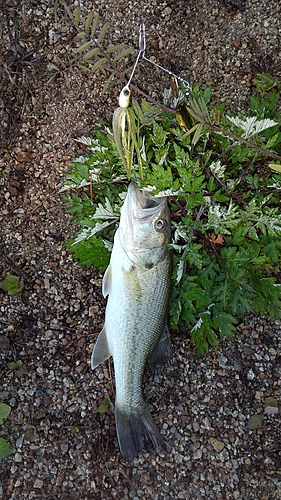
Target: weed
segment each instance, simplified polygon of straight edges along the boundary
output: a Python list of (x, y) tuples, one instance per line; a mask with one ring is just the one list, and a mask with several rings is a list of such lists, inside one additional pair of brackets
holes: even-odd
[(109, 412), (113, 411), (114, 406), (109, 397), (107, 396), (106, 396), (104, 401), (98, 408), (98, 412), (103, 413)]
[[(0, 438), (0, 459), (5, 458), (12, 454), (14, 451), (9, 444), (6, 439), (2, 438)], [(8, 405), (2, 402), (0, 402), (0, 424), (1, 426), (4, 422), (4, 421), (9, 415), (11, 411), (11, 407)]]
[(4, 280), (0, 282), (0, 288), (1, 288), (6, 291), (9, 295), (16, 295), (20, 293), (22, 291), (23, 287), (23, 282), (16, 276), (12, 275), (8, 275), (8, 277)]

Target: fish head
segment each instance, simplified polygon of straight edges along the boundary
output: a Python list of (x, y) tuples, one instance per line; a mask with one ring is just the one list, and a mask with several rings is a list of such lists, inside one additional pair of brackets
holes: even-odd
[(149, 269), (165, 258), (167, 251), (167, 245), (170, 241), (171, 236), (170, 223), (170, 214), (166, 197), (154, 197), (148, 192), (138, 189), (134, 183), (131, 183), (128, 188), (128, 192), (124, 203), (121, 209), (121, 214), (119, 230), (119, 235), (122, 246), (131, 261), (136, 266)]

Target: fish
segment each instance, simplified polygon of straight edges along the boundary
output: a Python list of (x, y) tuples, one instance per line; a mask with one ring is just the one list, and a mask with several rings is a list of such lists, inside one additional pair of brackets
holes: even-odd
[(118, 442), (122, 454), (128, 462), (132, 462), (139, 452), (145, 447), (150, 451), (154, 449), (158, 453), (165, 450), (164, 440), (152, 417), (142, 392), (144, 371), (147, 363), (152, 366), (169, 358), (171, 354), (171, 341), (167, 321), (168, 308), (170, 299), (172, 266), (172, 254), (168, 246), (171, 237), (170, 222), (170, 214), (166, 197), (153, 197), (150, 193), (140, 189), (131, 181), (121, 211), (120, 224), (115, 234), (113, 248), (109, 265), (104, 276), (102, 290), (104, 297), (108, 297), (104, 326), (98, 337), (92, 353), (91, 366), (93, 370), (112, 355), (113, 359), (116, 389), (115, 406), (115, 416)]

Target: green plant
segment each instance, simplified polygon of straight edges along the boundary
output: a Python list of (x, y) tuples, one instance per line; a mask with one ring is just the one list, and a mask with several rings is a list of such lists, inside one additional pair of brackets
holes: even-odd
[[(54, 76), (59, 73), (66, 73), (70, 68), (77, 67), (84, 71), (93, 73), (100, 72), (106, 80), (102, 92), (105, 93), (115, 76), (124, 80), (123, 74), (120, 68), (120, 64), (128, 64), (128, 56), (134, 51), (134, 47), (129, 47), (124, 43), (115, 45), (111, 43), (105, 46), (104, 40), (109, 31), (110, 23), (103, 23), (99, 14), (94, 10), (89, 12), (85, 18), (82, 15), (80, 6), (76, 7), (74, 14), (64, 0), (59, 0), (64, 8), (67, 15), (67, 21), (76, 32), (77, 43), (74, 51), (67, 53), (65, 59), (56, 58), (56, 64), (52, 64), (52, 68), (54, 72)], [(58, 19), (58, 0), (54, 1), (54, 16)]]
[(17, 377), (21, 377), (26, 371), (26, 367), (25, 366), (21, 360), (19, 360), (15, 362), (12, 362), (8, 365), (10, 370), (13, 371), (15, 371)]
[[(5, 458), (7, 457), (13, 453), (13, 450), (8, 442), (4, 438), (0, 438), (0, 460), (1, 458)], [(10, 406), (6, 404), (1, 402), (0, 405), (0, 424), (1, 426), (4, 422), (4, 421), (9, 415), (11, 411), (11, 407)]]
[(11, 407), (5, 403), (0, 402), (0, 424), (1, 426), (4, 422), (4, 421), (9, 415), (11, 411)]
[[(182, 95), (178, 100), (167, 94), (164, 110), (143, 100), (141, 106), (133, 100), (132, 106), (143, 144), (141, 176), (136, 164), (131, 176), (141, 187), (150, 189), (156, 194), (168, 196), (170, 201), (173, 236), (171, 246), (174, 252), (174, 284), (169, 323), (176, 329), (181, 319), (191, 325), (191, 338), (198, 356), (208, 351), (209, 346), (217, 346), (220, 338), (233, 338), (237, 318), (250, 311), (260, 314), (268, 312), (274, 317), (281, 317), (281, 287), (276, 278), (280, 272), (281, 244), (281, 217), (280, 213), (281, 187), (280, 173), (267, 164), (266, 156), (280, 163), (281, 135), (280, 131), (281, 115), (278, 105), (280, 83), (269, 85), (270, 79), (262, 75), (256, 79), (260, 93), (251, 97), (249, 109), (237, 116), (225, 111), (224, 104), (211, 104), (211, 88), (201, 90), (195, 86), (187, 103)], [(89, 154), (76, 159), (73, 167), (64, 184), (62, 197), (68, 212), (73, 215), (73, 221), (81, 227), (75, 237), (66, 246), (83, 265), (105, 269), (109, 261), (110, 253), (128, 178), (115, 145), (110, 127), (102, 120), (95, 125), (93, 138), (79, 138), (89, 149)], [(173, 101), (175, 109), (166, 110)]]
[(98, 407), (98, 412), (100, 413), (104, 413), (113, 411), (114, 406), (109, 397), (107, 396), (106, 396), (103, 403)]
[(15, 295), (19, 294), (22, 291), (23, 287), (23, 283), (21, 279), (16, 276), (12, 275), (8, 275), (8, 277), (4, 280), (0, 282), (0, 288), (1, 288), (6, 291), (10, 295)]
[(277, 402), (275, 398), (271, 396), (270, 397), (266, 397), (264, 403), (264, 410), (263, 414), (261, 413), (250, 416), (248, 423), (248, 425), (251, 430), (258, 429), (262, 424), (264, 417), (264, 415), (275, 415), (277, 414), (279, 410)]

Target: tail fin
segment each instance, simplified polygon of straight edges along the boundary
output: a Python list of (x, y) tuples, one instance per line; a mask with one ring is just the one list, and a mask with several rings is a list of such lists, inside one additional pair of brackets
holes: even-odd
[(154, 448), (157, 453), (165, 450), (165, 446), (164, 441), (156, 425), (153, 420), (148, 408), (145, 404), (138, 410), (134, 412), (130, 411), (123, 411), (116, 406), (115, 413), (117, 433), (120, 449), (123, 456), (129, 462), (133, 461), (139, 451), (141, 452), (144, 442), (149, 451)]

